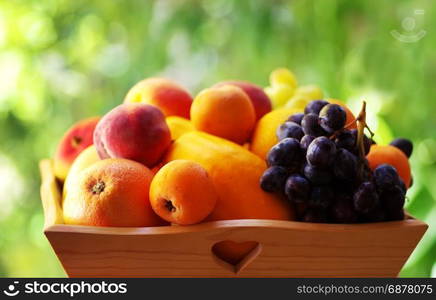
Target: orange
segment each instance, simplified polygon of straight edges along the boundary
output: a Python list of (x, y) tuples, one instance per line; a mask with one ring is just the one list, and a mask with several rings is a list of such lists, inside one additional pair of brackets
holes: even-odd
[(368, 154), (367, 157), (370, 167), (373, 171), (378, 166), (382, 164), (388, 164), (392, 166), (397, 170), (398, 174), (405, 184), (407, 188), (410, 186), (411, 176), (411, 172), (409, 162), (407, 157), (402, 151), (395, 147), (390, 145), (372, 145)]
[(229, 85), (222, 85), (224, 86), (215, 87), (203, 90), (195, 98), (191, 107), (191, 122), (197, 130), (206, 132), (210, 134), (224, 138), (239, 144), (244, 144), (250, 137), (255, 125), (256, 118), (255, 111), (250, 99), (244, 91), (237, 87)]
[(153, 176), (150, 170), (142, 164), (126, 159), (113, 158), (98, 161), (82, 171), (73, 180), (63, 202), (63, 213), (65, 224), (100, 226), (135, 227), (140, 226), (156, 226), (166, 224), (152, 210), (149, 199), (149, 187)]
[(162, 167), (157, 173), (152, 181), (150, 189), (150, 200), (153, 210), (162, 218), (169, 222), (181, 225), (186, 225), (199, 223), (209, 215), (214, 208), (218, 198), (214, 185), (207, 172), (200, 164), (187, 160), (174, 160)]

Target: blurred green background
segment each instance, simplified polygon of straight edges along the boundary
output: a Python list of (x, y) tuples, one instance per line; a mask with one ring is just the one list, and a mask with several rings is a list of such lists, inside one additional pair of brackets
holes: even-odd
[[(428, 223), (430, 228), (402, 271), (401, 276), (436, 276), (436, 100), (436, 34), (436, 6), (430, 1), (221, 1), (110, 1), (60, 0), (30, 1), (8, 0), (0, 3), (0, 276), (66, 276), (42, 232), (43, 216), (39, 195), (40, 179), (37, 166), (39, 159), (51, 156), (57, 143), (65, 130), (77, 120), (105, 112), (121, 102), (125, 94), (134, 83), (145, 77), (158, 75), (173, 78), (187, 87), (194, 93), (220, 80), (233, 78), (249, 80), (266, 87), (270, 71), (279, 66), (290, 67), (297, 75), (300, 82), (319, 84), (328, 96), (346, 100), (356, 113), (362, 99), (367, 99), (371, 126), (379, 143), (387, 143), (395, 136), (407, 137), (414, 141), (415, 149), (411, 159), (415, 183), (408, 193), (407, 208), (411, 214)], [(411, 37), (425, 29), (425, 37), (410, 44), (392, 36), (391, 30)]]

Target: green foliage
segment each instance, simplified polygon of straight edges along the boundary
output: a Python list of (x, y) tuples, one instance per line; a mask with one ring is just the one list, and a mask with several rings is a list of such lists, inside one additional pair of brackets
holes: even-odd
[[(405, 276), (430, 276), (435, 264), (436, 234), (436, 176), (436, 117), (435, 85), (436, 71), (436, 38), (431, 30), (436, 28), (435, 7), (430, 1), (332, 1), (238, 1), (234, 0), (194, 1), (124, 1), (10, 0), (0, 2), (0, 189), (0, 276), (64, 276), (63, 271), (42, 233), (43, 218), (39, 195), (38, 159), (51, 156), (63, 132), (75, 121), (94, 115), (101, 115), (121, 102), (128, 89), (137, 81), (148, 76), (160, 75), (176, 79), (194, 93), (218, 81), (233, 78), (248, 80), (265, 86), (270, 71), (279, 66), (289, 67), (296, 73), (301, 83), (314, 83), (320, 85), (328, 96), (346, 100), (355, 111), (362, 99), (367, 99), (371, 125), (379, 143), (388, 143), (393, 136), (407, 137), (413, 140), (416, 149), (412, 159), (414, 186), (409, 192), (408, 206), (410, 213), (430, 224), (430, 228), (401, 274)], [(391, 30), (403, 31), (400, 21), (409, 16), (415, 17), (417, 29), (429, 30), (425, 37), (415, 43), (404, 43), (391, 36)], [(414, 15), (414, 9), (424, 9), (425, 15)]]

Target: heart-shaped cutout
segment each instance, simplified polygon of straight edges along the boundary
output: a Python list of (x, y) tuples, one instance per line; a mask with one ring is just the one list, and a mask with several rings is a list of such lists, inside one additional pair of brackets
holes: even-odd
[(229, 240), (225, 240), (216, 243), (212, 246), (211, 250), (215, 259), (219, 264), (228, 269), (236, 274), (238, 273), (250, 264), (260, 253), (262, 249), (261, 245), (257, 241), (236, 242)]

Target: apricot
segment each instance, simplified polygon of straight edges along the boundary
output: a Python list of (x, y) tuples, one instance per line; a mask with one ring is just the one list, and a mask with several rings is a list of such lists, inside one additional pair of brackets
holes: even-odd
[(346, 112), (346, 124), (350, 124), (345, 128), (352, 129), (357, 129), (357, 125), (356, 122), (352, 123), (355, 119), (356, 119), (354, 115), (344, 102), (341, 101), (337, 99), (329, 98), (325, 100), (333, 104), (337, 104), (343, 107)]
[(231, 85), (236, 86), (240, 88), (247, 94), (251, 101), (255, 111), (256, 116), (256, 120), (259, 120), (262, 116), (271, 111), (272, 107), (271, 101), (262, 88), (250, 82), (244, 81), (223, 81), (213, 86), (218, 87), (225, 85)]
[(169, 222), (181, 225), (187, 225), (199, 223), (209, 215), (213, 210), (218, 199), (218, 195), (215, 189), (214, 185), (207, 172), (202, 166), (195, 162), (187, 160), (175, 160), (168, 163), (159, 170), (152, 181), (150, 189), (150, 201), (153, 209), (160, 217)]
[(152, 226), (158, 226), (167, 224), (155, 214), (151, 207), (149, 199), (149, 189), (152, 178), (152, 174), (148, 168), (139, 163), (130, 160), (117, 158), (115, 159), (107, 159), (99, 161), (90, 166), (78, 174), (67, 193), (63, 203), (63, 214), (65, 223), (75, 225), (102, 226), (129, 227)]
[(100, 158), (124, 158), (133, 160), (141, 163), (148, 167), (153, 167), (160, 159), (171, 143), (171, 135), (163, 114), (159, 109), (154, 106), (142, 103), (125, 103), (116, 107), (105, 115), (99, 122), (96, 127), (94, 134), (94, 143)]
[(63, 200), (67, 192), (71, 185), (71, 182), (75, 180), (73, 179), (78, 176), (79, 172), (80, 172), (96, 162), (100, 160), (98, 154), (94, 145), (91, 145), (80, 153), (75, 160), (72, 165), (65, 180), (63, 188)]
[(93, 144), (93, 136), (94, 130), (100, 118), (101, 117), (92, 117), (80, 121), (76, 123), (66, 131), (57, 147), (54, 157), (54, 172), (56, 177), (62, 181), (64, 181), (74, 160), (84, 149)]
[(192, 98), (188, 91), (178, 84), (168, 79), (162, 78), (148, 78), (139, 82), (132, 87), (127, 94), (124, 100), (125, 103), (138, 102), (150, 104), (156, 106), (163, 112), (165, 116), (180, 116), (189, 119), (190, 113), (190, 109), (192, 102)]
[(302, 111), (298, 108), (280, 108), (272, 111), (261, 118), (258, 122), (256, 126), (252, 137), (251, 146), (250, 150), (259, 157), (264, 160), (265, 160), (268, 152), (278, 141), (276, 134), (277, 128), (289, 118), (292, 114), (297, 113)]
[(369, 165), (372, 170), (383, 164), (388, 164), (392, 166), (397, 170), (398, 174), (403, 181), (407, 188), (410, 186), (411, 178), (411, 172), (409, 162), (407, 157), (402, 151), (395, 147), (391, 145), (377, 145), (372, 145), (368, 154), (366, 158), (368, 159)]
[(196, 130), (190, 121), (190, 120), (181, 117), (175, 116), (171, 116), (166, 118), (166, 122), (170, 130), (171, 135), (171, 139), (174, 140), (178, 138), (185, 133), (191, 131)]
[(239, 144), (245, 143), (250, 137), (255, 125), (255, 112), (252, 104), (246, 93), (241, 89), (237, 87), (229, 85), (225, 85), (220, 87), (214, 87), (204, 90), (197, 95), (193, 102), (191, 109), (191, 122), (197, 130), (206, 132), (229, 140)]
[(193, 131), (183, 135), (172, 144), (163, 161), (168, 162), (181, 159), (194, 161), (198, 163), (206, 170), (215, 186), (219, 199), (214, 209), (206, 220), (251, 219), (267, 219), (292, 220), (294, 216), (292, 207), (277, 195), (263, 191), (260, 187), (259, 180), (266, 168), (265, 161), (241, 146), (224, 139), (203, 132)]

